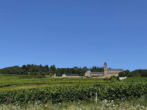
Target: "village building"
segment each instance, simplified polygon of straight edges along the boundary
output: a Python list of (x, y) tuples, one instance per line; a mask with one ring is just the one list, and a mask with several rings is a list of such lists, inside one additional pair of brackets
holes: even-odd
[(79, 77), (79, 74), (63, 74), (62, 77)]
[(85, 74), (86, 77), (90, 77), (95, 76), (105, 78), (103, 77), (108, 77), (108, 78), (114, 75), (114, 76), (118, 76), (119, 72), (123, 72), (123, 69), (107, 69), (107, 65), (105, 61), (104, 66), (104, 72), (95, 72), (87, 71)]

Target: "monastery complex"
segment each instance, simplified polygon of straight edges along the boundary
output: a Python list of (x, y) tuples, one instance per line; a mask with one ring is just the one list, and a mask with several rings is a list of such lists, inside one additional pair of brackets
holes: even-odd
[(123, 72), (123, 69), (107, 69), (107, 65), (105, 61), (104, 66), (104, 72), (95, 72), (87, 71), (85, 74), (86, 77), (90, 77), (95, 76), (102, 77), (103, 78), (108, 77), (108, 78), (114, 75), (114, 76), (118, 76), (119, 72)]
[[(88, 71), (85, 73), (85, 77), (90, 77), (95, 76), (100, 78), (104, 78), (108, 77), (108, 78), (112, 76), (118, 76), (119, 74), (119, 72), (123, 72), (123, 69), (107, 69), (107, 65), (105, 61), (104, 66), (104, 72), (94, 72)], [(82, 77), (77, 74), (63, 74), (62, 77)]]

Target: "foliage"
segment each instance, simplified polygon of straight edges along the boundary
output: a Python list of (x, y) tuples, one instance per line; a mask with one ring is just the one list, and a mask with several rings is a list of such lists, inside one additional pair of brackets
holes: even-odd
[(64, 85), (72, 85), (87, 84), (91, 84), (104, 83), (108, 83), (111, 81), (107, 81), (107, 82), (102, 79), (104, 78), (99, 79), (95, 78), (56, 78), (46, 77), (42, 75), (25, 75), (9, 74), (0, 74), (0, 90), (5, 90), (3, 89), (7, 90), (5, 89), (9, 90), (12, 89), (29, 88), (31, 87), (34, 88), (37, 86), (37, 87), (41, 87), (48, 86), (48, 87)]
[(147, 70), (146, 70), (142, 71), (141, 77), (142, 76), (143, 77), (147, 77)]
[[(28, 75), (26, 74), (33, 75), (49, 75), (51, 76), (55, 74), (58, 76), (62, 76), (64, 74), (79, 74), (79, 76), (84, 76), (85, 72), (90, 69), (87, 68), (86, 66), (82, 68), (76, 67), (76, 66), (72, 68), (56, 68), (56, 66), (55, 65), (51, 65), (50, 67), (47, 65), (43, 66), (40, 64), (41, 65), (37, 65), (31, 64), (33, 65), (29, 64), (26, 64), (28, 65), (24, 65), (21, 67), (17, 66), (2, 68), (4, 69), (0, 69), (0, 73), (3, 74), (15, 74)], [(104, 71), (103, 68), (99, 68), (99, 67), (94, 66), (89, 70), (93, 71), (101, 72)]]
[(110, 81), (110, 78), (104, 78), (104, 81)]
[(92, 66), (94, 67), (90, 68), (90, 71), (93, 72), (103, 72), (104, 70), (104, 68), (103, 67), (99, 68), (100, 67)]
[(6, 91), (0, 91), (0, 103), (16, 103), (15, 100), (16, 99), (19, 104), (24, 104), (28, 103), (28, 101), (34, 102), (39, 100), (45, 103), (48, 101), (52, 101), (54, 103), (65, 102), (77, 100), (87, 100), (90, 98), (95, 97), (95, 94), (97, 91), (98, 97), (101, 100), (107, 99), (109, 100), (113, 100), (120, 99), (118, 100), (126, 99), (130, 100), (135, 97), (136, 98), (140, 98), (141, 96), (142, 95), (147, 94), (147, 83), (117, 83), (115, 84), (100, 84), (85, 86), (86, 85), (80, 86), (70, 86), (66, 87), (66, 86), (55, 87), (49, 88), (51, 87), (41, 88), (23, 89), (18, 90)]
[(40, 74), (40, 75), (35, 76), (38, 78), (46, 78), (45, 75)]
[(120, 72), (119, 75), (119, 77), (125, 77), (126, 76), (124, 72)]
[(118, 82), (118, 80), (117, 79), (113, 77), (112, 79), (111, 77), (111, 82), (116, 83), (114, 82)]
[(147, 70), (143, 69), (137, 69), (131, 72), (129, 70), (125, 70), (125, 71), (119, 73), (119, 77), (147, 77)]
[(119, 80), (119, 76), (113, 76), (115, 75), (111, 76), (109, 79), (112, 81), (110, 82), (118, 82)]
[(133, 73), (129, 73), (128, 76), (129, 77), (134, 77), (135, 75)]
[(126, 78), (121, 81), (122, 82), (147, 82), (147, 77), (128, 77)]
[[(3, 74), (12, 74), (27, 75), (27, 74), (31, 75), (47, 75), (54, 76), (52, 75), (56, 74), (56, 76), (62, 76), (64, 74), (78, 74), (80, 76), (84, 76), (85, 72), (88, 70), (90, 70), (92, 72), (103, 72), (104, 70), (104, 68), (102, 67), (93, 66), (92, 68), (87, 68), (85, 65), (83, 68), (75, 66), (76, 67), (70, 68), (56, 68), (56, 66), (55, 65), (51, 65), (50, 67), (47, 65), (43, 66), (40, 64), (41, 65), (28, 64), (27, 65), (23, 65), (22, 67), (17, 66), (2, 68), (4, 69), (0, 69), (0, 73)], [(126, 70), (122, 72), (119, 73), (119, 77), (147, 77), (147, 70), (143, 69), (137, 69), (131, 72), (129, 71), (131, 70)], [(39, 77), (41, 76), (37, 76)]]
[(144, 96), (140, 96), (142, 97), (138, 99), (134, 99), (130, 101), (125, 100), (117, 102), (112, 101), (114, 100), (109, 101), (111, 100), (105, 100), (107, 99), (100, 101), (98, 99), (96, 104), (95, 101), (96, 100), (91, 99), (93, 100), (87, 101), (82, 101), (66, 102), (56, 104), (52, 104), (52, 102), (50, 101), (44, 104), (40, 101), (35, 101), (35, 103), (28, 102), (27, 106), (24, 107), (19, 105), (9, 104), (1, 104), (0, 106), (0, 110), (18, 110), (16, 109), (23, 110), (108, 110), (106, 109), (111, 110), (147, 110), (147, 101)]

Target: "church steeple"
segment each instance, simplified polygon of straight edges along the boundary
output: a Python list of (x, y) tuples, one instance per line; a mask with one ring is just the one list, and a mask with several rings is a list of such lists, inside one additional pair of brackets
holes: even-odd
[(107, 67), (107, 63), (105, 61), (104, 66), (106, 65)]
[(104, 66), (104, 75), (108, 74), (107, 73), (107, 63), (105, 61)]

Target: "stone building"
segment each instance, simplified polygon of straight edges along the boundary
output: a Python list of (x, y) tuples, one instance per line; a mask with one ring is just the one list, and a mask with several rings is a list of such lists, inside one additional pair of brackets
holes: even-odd
[(107, 65), (105, 61), (104, 66), (104, 72), (95, 72), (87, 71), (85, 74), (86, 77), (96, 76), (104, 78), (104, 77), (108, 77), (108, 78), (114, 75), (114, 76), (118, 76), (119, 72), (122, 72), (124, 70), (122, 69), (107, 69)]
[(77, 74), (63, 74), (62, 77), (79, 77), (79, 75)]

